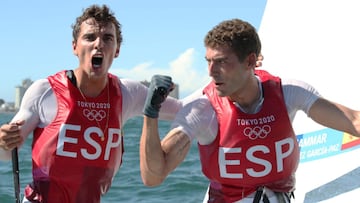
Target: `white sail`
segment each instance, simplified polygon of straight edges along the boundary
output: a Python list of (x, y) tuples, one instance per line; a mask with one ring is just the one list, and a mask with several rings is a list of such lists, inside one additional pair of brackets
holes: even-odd
[[(268, 0), (259, 30), (259, 34), (263, 45), (262, 52), (264, 56), (263, 68), (276, 75), (287, 78), (293, 78), (306, 81), (315, 87), (324, 97), (355, 109), (360, 109), (360, 78), (358, 73), (360, 66), (358, 62), (360, 42), (360, 31), (358, 27), (360, 16), (360, 6), (357, 1), (349, 0)], [(332, 130), (319, 125), (310, 120), (302, 113), (298, 114), (294, 122), (294, 128), (301, 145), (301, 161), (297, 175), (296, 202), (358, 202), (358, 196), (360, 192), (360, 140), (345, 133)]]

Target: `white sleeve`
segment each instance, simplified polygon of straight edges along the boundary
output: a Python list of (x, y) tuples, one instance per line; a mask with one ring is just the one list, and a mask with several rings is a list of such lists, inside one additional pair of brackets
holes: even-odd
[(181, 100), (183, 105), (185, 105), (189, 103), (194, 101), (194, 100), (198, 98), (203, 97), (203, 89), (205, 88), (202, 88), (198, 89), (186, 97), (182, 99)]
[[(138, 81), (127, 79), (121, 79), (121, 88), (123, 101), (122, 112), (122, 118), (124, 123), (129, 119), (134, 117), (143, 115), (143, 109), (145, 102), (147, 94), (148, 88), (144, 85)], [(169, 96), (164, 102), (161, 107), (159, 115), (159, 119), (168, 120), (173, 120), (176, 114), (182, 105), (180, 101)]]
[(309, 112), (309, 110), (313, 104), (317, 99), (321, 97), (319, 93), (314, 87), (309, 84), (302, 81), (290, 79), (291, 80), (282, 80), (282, 85), (284, 96), (284, 98), (289, 116), (289, 117), (292, 122), (295, 116), (295, 115), (298, 110), (302, 110), (307, 116)]
[(191, 102), (190, 98), (187, 98), (186, 103), (182, 109), (178, 112), (174, 121), (172, 124), (172, 128), (177, 128), (184, 132), (192, 141), (195, 137), (199, 143), (203, 145), (209, 144), (216, 138), (218, 125), (216, 116), (215, 112), (206, 96), (203, 95), (200, 97), (195, 96)]
[[(21, 103), (20, 108), (13, 118), (12, 118), (11, 122), (15, 122), (17, 121), (24, 120), (25, 122), (20, 128), (20, 133), (24, 140), (33, 132), (36, 127), (43, 127), (50, 123), (55, 116), (57, 109), (57, 104), (55, 96), (53, 95), (49, 84), (47, 79), (42, 79), (34, 82), (26, 91), (22, 99)], [(7, 151), (5, 155), (4, 150), (0, 150), (0, 157), (4, 158), (6, 156), (8, 158), (12, 156)]]
[(12, 120), (12, 121), (21, 120), (25, 120), (25, 124), (21, 128), (22, 136), (26, 136), (30, 134), (36, 127), (45, 127), (54, 119), (57, 112), (57, 101), (55, 96), (53, 92), (47, 79), (42, 79), (34, 82), (27, 90), (24, 95), (22, 99), (21, 105), (19, 110)]
[(132, 80), (128, 79), (121, 79), (120, 78), (121, 82), (122, 104), (122, 118), (123, 125), (129, 119), (137, 116), (141, 116), (142, 114), (142, 109), (144, 105), (144, 102), (146, 98), (147, 90), (146, 86), (137, 81)]

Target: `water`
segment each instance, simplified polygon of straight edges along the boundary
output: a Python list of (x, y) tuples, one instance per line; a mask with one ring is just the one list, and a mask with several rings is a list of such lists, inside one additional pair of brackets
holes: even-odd
[[(139, 145), (142, 123), (142, 118), (138, 117), (127, 122), (124, 128), (125, 132), (124, 142), (125, 152), (123, 159), (123, 163), (113, 181), (112, 186), (106, 195), (102, 199), (102, 203), (129, 202), (154, 202), (158, 203), (173, 202), (195, 203), (202, 202), (207, 186), (207, 181), (202, 174), (196, 144), (194, 143), (185, 161), (174, 171), (168, 177), (160, 186), (150, 188), (143, 185), (140, 175), (139, 160)], [(14, 197), (14, 188), (11, 161), (7, 162), (0, 161), (0, 203), (10, 203), (15, 202)], [(20, 175), (21, 193), (27, 183), (31, 182), (31, 137), (29, 137), (26, 143), (19, 151), (19, 161)], [(7, 122), (12, 118), (13, 114), (9, 113), (0, 113), (0, 124)], [(160, 132), (163, 136), (169, 129), (169, 122), (160, 122)]]

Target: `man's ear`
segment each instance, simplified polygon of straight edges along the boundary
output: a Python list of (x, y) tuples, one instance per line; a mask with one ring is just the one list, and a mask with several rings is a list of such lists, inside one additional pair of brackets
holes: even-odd
[(119, 56), (120, 50), (118, 47), (117, 50), (116, 50), (114, 58), (117, 58)]
[(78, 56), (76, 48), (76, 42), (74, 41), (72, 41), (72, 45), (73, 53), (74, 55)]
[(257, 67), (256, 66), (257, 57), (255, 53), (252, 53), (248, 55), (247, 61), (248, 63), (248, 67), (253, 68)]

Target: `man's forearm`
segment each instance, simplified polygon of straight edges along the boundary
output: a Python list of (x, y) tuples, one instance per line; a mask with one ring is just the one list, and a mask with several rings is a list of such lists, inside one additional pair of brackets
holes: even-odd
[(164, 153), (162, 149), (158, 129), (158, 119), (144, 116), (144, 120), (141, 139), (140, 140), (140, 166), (142, 179), (144, 184), (148, 186), (154, 186), (158, 185), (162, 183), (166, 176), (164, 173), (165, 162), (165, 158)]

